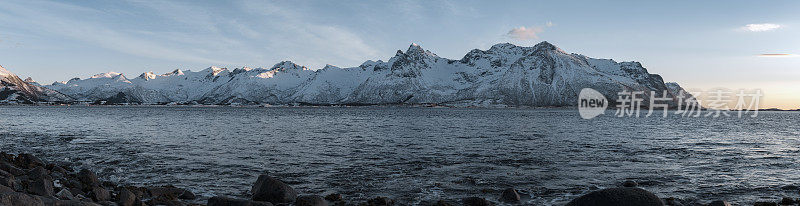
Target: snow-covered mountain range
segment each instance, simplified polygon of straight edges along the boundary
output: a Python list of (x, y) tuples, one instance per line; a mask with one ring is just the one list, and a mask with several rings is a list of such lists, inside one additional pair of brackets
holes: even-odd
[(179, 70), (159, 75), (148, 72), (131, 79), (122, 74), (112, 72), (95, 75), (86, 79), (75, 78), (65, 82), (59, 82), (44, 86), (79, 101), (94, 102), (159, 104), (172, 103), (199, 104), (297, 104), (330, 105), (433, 104), (472, 106), (509, 105), (542, 106), (576, 106), (578, 94), (582, 88), (595, 88), (613, 102), (622, 89), (641, 91), (669, 92), (671, 97), (683, 88), (674, 83), (666, 84), (659, 75), (651, 74), (638, 62), (618, 62), (608, 59), (596, 59), (577, 54), (567, 53), (546, 41), (531, 47), (523, 47), (506, 43), (494, 45), (488, 50), (472, 50), (459, 60), (445, 59), (413, 43), (405, 52), (398, 50), (395, 56), (386, 61), (367, 61), (358, 67), (342, 68), (329, 65), (322, 69), (314, 70), (287, 61), (281, 62), (269, 68), (239, 68), (231, 70), (224, 68), (212, 67), (199, 71)]
[(22, 104), (31, 104), (41, 102), (56, 103), (60, 102), (65, 103), (75, 101), (70, 97), (53, 90), (41, 86), (36, 83), (29, 77), (25, 80), (21, 79), (1, 66), (0, 67), (0, 103), (11, 104), (15, 103)]

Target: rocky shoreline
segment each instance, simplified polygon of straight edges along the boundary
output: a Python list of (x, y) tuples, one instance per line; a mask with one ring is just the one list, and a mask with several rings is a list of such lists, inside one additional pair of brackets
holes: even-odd
[[(87, 169), (76, 170), (64, 163), (48, 163), (30, 154), (22, 154), (16, 155), (0, 152), (0, 206), (93, 206), (97, 205), (110, 206), (149, 206), (153, 205), (182, 206), (204, 205), (213, 206), (270, 206), (274, 205), (319, 206), (337, 205), (377, 206), (410, 205), (406, 203), (396, 202), (389, 197), (376, 197), (363, 202), (350, 202), (339, 194), (315, 195), (300, 195), (292, 187), (277, 179), (268, 175), (260, 175), (252, 187), (249, 199), (219, 196), (211, 197), (206, 201), (202, 200), (189, 190), (168, 185), (140, 187), (129, 185), (122, 185), (107, 181), (101, 181), (95, 173)], [(577, 198), (566, 204), (568, 206), (632, 206), (688, 205), (731, 206), (728, 202), (719, 200), (704, 204), (686, 204), (675, 198), (660, 198), (654, 194), (638, 187), (635, 181), (626, 181), (620, 187), (597, 190)], [(438, 206), (463, 205), (467, 206), (516, 205), (523, 204), (517, 189), (509, 188), (494, 198), (471, 197), (456, 201), (441, 200), (427, 204)], [(756, 202), (754, 206), (800, 205), (800, 200), (785, 196), (780, 202)]]

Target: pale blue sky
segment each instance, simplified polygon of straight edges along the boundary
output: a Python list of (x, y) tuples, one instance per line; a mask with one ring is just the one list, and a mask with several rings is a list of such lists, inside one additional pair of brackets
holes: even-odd
[(609, 58), (621, 61), (640, 61), (650, 72), (660, 74), (668, 81), (676, 81), (689, 88), (707, 89), (714, 87), (764, 89), (767, 106), (800, 107), (800, 57), (789, 55), (782, 57), (763, 57), (758, 55), (770, 53), (800, 54), (800, 1), (454, 1), (128, 1), (66, 1), (0, 0), (0, 65), (23, 77), (30, 76), (45, 84), (110, 71), (122, 72), (131, 79), (146, 71), (165, 73), (177, 68), (199, 70), (213, 65), (225, 67), (268, 67), (282, 60), (288, 60), (317, 69), (329, 64), (344, 67), (356, 66), (367, 60), (387, 59), (413, 42), (443, 57), (459, 59), (472, 48), (486, 49), (496, 43), (507, 42), (528, 46), (547, 40), (566, 51), (598, 58)]

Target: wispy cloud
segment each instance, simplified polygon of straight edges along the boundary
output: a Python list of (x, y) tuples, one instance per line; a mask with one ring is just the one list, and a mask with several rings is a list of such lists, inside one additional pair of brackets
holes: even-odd
[(338, 25), (316, 23), (309, 21), (305, 15), (275, 2), (255, 2), (247, 1), (238, 6), (244, 11), (259, 18), (272, 20), (253, 28), (270, 28), (265, 33), (270, 35), (263, 38), (268, 43), (263, 45), (263, 49), (281, 58), (293, 58), (281, 60), (290, 60), (309, 65), (313, 68), (320, 68), (328, 63), (342, 62), (343, 59), (352, 62), (360, 62), (365, 59), (376, 58), (378, 52), (370, 45), (365, 42), (362, 37), (349, 29)]
[(741, 28), (741, 29), (745, 31), (756, 32), (760, 32), (769, 31), (777, 29), (784, 27), (783, 26), (779, 24), (768, 23), (764, 23), (762, 24), (748, 24)]
[(766, 53), (768, 54), (763, 54), (757, 55), (760, 57), (800, 57), (800, 55), (795, 54), (781, 53)]
[(520, 40), (524, 40), (539, 39), (538, 34), (544, 31), (544, 29), (539, 27), (537, 27), (527, 28), (523, 26), (521, 27), (515, 28), (508, 32), (507, 35), (512, 38), (515, 39)]
[(545, 25), (544, 27), (535, 26), (533, 27), (529, 27), (521, 26), (513, 29), (509, 31), (506, 35), (511, 38), (513, 39), (520, 40), (528, 40), (539, 39), (538, 35), (543, 32), (544, 32), (546, 27), (551, 27), (556, 25), (552, 22), (548, 21)]
[[(36, 28), (48, 33), (89, 43), (103, 48), (128, 54), (158, 59), (210, 63), (228, 63), (223, 61), (195, 54), (179, 48), (175, 48), (156, 40), (152, 35), (144, 35), (137, 31), (122, 31), (118, 29), (114, 29), (100, 23), (78, 18), (72, 16), (88, 16), (87, 18), (94, 16), (101, 16), (108, 13), (90, 8), (55, 2), (28, 2), (33, 5), (11, 4), (4, 5), (14, 14), (6, 16), (12, 18), (7, 20), (32, 25)], [(60, 14), (81, 14), (79, 15), (66, 16)]]

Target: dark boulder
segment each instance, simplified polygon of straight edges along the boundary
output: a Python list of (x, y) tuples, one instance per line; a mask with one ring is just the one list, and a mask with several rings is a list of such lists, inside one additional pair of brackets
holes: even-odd
[(38, 179), (31, 180), (27, 185), (27, 189), (28, 193), (46, 197), (50, 197), (54, 195), (54, 184), (52, 180), (48, 178), (36, 178)]
[(14, 176), (17, 176), (25, 174), (25, 171), (16, 167), (15, 166), (5, 162), (0, 162), (0, 170), (2, 170), (11, 174)]
[(13, 177), (14, 175), (4, 170), (0, 170), (0, 177)]
[(96, 202), (107, 201), (111, 199), (110, 192), (102, 187), (96, 186), (90, 190), (88, 194), (90, 198), (91, 198)]
[(95, 187), (100, 186), (100, 182), (96, 174), (93, 172), (87, 169), (81, 169), (77, 174), (78, 181), (85, 187), (87, 188), (91, 188)]
[(781, 201), (780, 200), (780, 205), (794, 205), (798, 202), (793, 199), (794, 198), (787, 197), (783, 197)]
[(181, 206), (185, 205), (184, 203), (180, 201), (173, 197), (165, 196), (157, 196), (147, 201), (147, 205), (155, 205), (174, 206)]
[(0, 185), (12, 188), (15, 188), (16, 186), (16, 181), (15, 177), (11, 176), (7, 177), (0, 177)]
[(505, 190), (504, 190), (501, 195), (500, 201), (508, 203), (519, 203), (521, 199), (520, 196), (514, 188), (509, 188)]
[(0, 162), (13, 162), (15, 157), (15, 155), (6, 153), (7, 152), (0, 152)]
[(298, 206), (328, 206), (327, 202), (321, 196), (313, 195), (303, 195), (305, 196), (300, 196), (296, 198), (295, 205)]
[(20, 154), (14, 159), (15, 161), (15, 165), (16, 165), (22, 168), (27, 169), (34, 168), (38, 166), (45, 166), (44, 162), (38, 158), (30, 154)]
[(654, 194), (640, 188), (626, 187), (628, 188), (611, 188), (592, 192), (575, 199), (568, 203), (567, 206), (662, 206), (663, 202)]
[(0, 193), (4, 193), (15, 192), (15, 190), (11, 188), (6, 186), (0, 185)]
[(758, 202), (754, 203), (754, 206), (778, 206), (778, 204), (774, 202)]
[(252, 188), (252, 200), (257, 201), (265, 201), (270, 202), (274, 204), (283, 203), (289, 203), (294, 202), (297, 197), (297, 192), (291, 187), (277, 179), (271, 177), (267, 175), (260, 175)]
[(368, 200), (366, 205), (371, 206), (392, 206), (394, 205), (394, 201), (391, 199), (387, 197), (375, 197), (377, 198), (370, 199)]
[(683, 206), (683, 203), (678, 199), (673, 197), (663, 198), (662, 200), (664, 204), (664, 205), (671, 206)]
[(207, 205), (208, 206), (272, 206), (274, 205), (268, 202), (258, 202), (249, 200), (239, 199), (224, 197), (216, 196), (218, 197), (213, 197), (208, 200)]
[(153, 197), (164, 196), (168, 196), (180, 199), (184, 199), (189, 200), (196, 199), (196, 195), (194, 194), (190, 191), (185, 189), (179, 188), (169, 185), (170, 186), (157, 187), (153, 187), (147, 188), (148, 193)]
[(12, 193), (0, 193), (0, 205), (19, 206), (43, 206), (44, 202), (38, 197), (22, 193), (10, 192)]
[(69, 190), (65, 188), (66, 189), (61, 189), (60, 191), (55, 194), (55, 197), (61, 200), (74, 200), (75, 198), (74, 196)]
[(731, 204), (729, 202), (720, 200), (716, 200), (718, 201), (714, 201), (707, 205), (710, 206), (731, 206)]
[(26, 174), (29, 179), (51, 179), (53, 178), (49, 175), (49, 171), (47, 170), (43, 167), (39, 166), (27, 172), (27, 174)]
[(454, 205), (444, 200), (440, 200), (438, 201), (433, 205), (438, 206), (452, 206)]
[(120, 206), (133, 206), (136, 202), (136, 196), (134, 193), (127, 189), (123, 188), (119, 192), (116, 203)]
[(325, 196), (325, 200), (332, 201), (330, 202), (342, 201), (343, 198), (341, 194), (334, 193)]
[(467, 197), (469, 198), (464, 198), (462, 201), (462, 205), (467, 206), (490, 206), (494, 205), (493, 203), (489, 201), (484, 198), (474, 197)]

